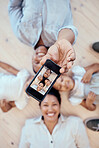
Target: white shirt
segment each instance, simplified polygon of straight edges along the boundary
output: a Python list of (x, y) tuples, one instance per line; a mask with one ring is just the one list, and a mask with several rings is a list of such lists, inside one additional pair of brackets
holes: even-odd
[(35, 118), (27, 120), (25, 125), (22, 130), (22, 135), (21, 140), (19, 146), (19, 148), (54, 148), (90, 148), (88, 139), (83, 122), (82, 121), (79, 117), (76, 117), (72, 116), (68, 117), (68, 118), (62, 115), (61, 115), (59, 119), (58, 123), (55, 127), (53, 131), (52, 135), (50, 134), (41, 117), (37, 118)]
[(77, 36), (78, 33), (76, 28), (73, 24), (72, 15), (71, 11), (70, 0), (10, 0), (8, 9), (9, 13), (10, 20), (12, 27), (13, 30), (15, 34), (21, 41), (30, 46), (35, 47), (40, 37), (42, 38), (44, 45), (49, 47), (54, 44), (57, 39), (59, 31), (64, 28), (68, 28), (72, 30), (73, 31), (75, 36), (75, 43)]
[(17, 107), (17, 108), (22, 109), (27, 105), (28, 99), (24, 90), (24, 85), (27, 80), (28, 79), (30, 75), (28, 71), (24, 69), (20, 70), (22, 71), (19, 71), (17, 75), (8, 74), (0, 73), (0, 100), (5, 99), (8, 101), (15, 101), (15, 103)]

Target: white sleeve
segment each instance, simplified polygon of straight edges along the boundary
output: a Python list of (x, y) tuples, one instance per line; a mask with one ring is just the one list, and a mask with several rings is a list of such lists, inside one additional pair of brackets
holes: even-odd
[(30, 75), (30, 74), (26, 69), (22, 69), (17, 75), (17, 77), (20, 81), (19, 95), (18, 99), (15, 101), (15, 103), (18, 109), (22, 110), (27, 104), (28, 102), (28, 97), (27, 97), (25, 92), (24, 89), (24, 85), (29, 77)]
[(64, 26), (59, 29), (58, 34), (60, 30), (65, 29), (71, 29), (73, 32), (75, 36), (75, 39), (73, 44), (76, 42), (78, 34), (78, 30), (77, 29), (73, 24), (73, 20), (71, 8), (70, 1), (68, 0), (67, 9), (68, 10), (65, 16), (66, 16), (66, 18), (64, 22)]
[(16, 101), (15, 102), (16, 107), (21, 110), (25, 108), (25, 107), (28, 103), (28, 99), (29, 100), (25, 93), (25, 91), (23, 96), (22, 96)]
[(21, 21), (23, 15), (22, 12), (22, 4), (23, 0), (10, 0), (8, 5), (8, 9), (10, 20), (12, 27), (13, 30), (17, 37), (17, 34), (18, 26)]
[[(28, 39), (24, 30), (25, 30), (25, 25), (27, 24), (23, 24), (25, 23), (21, 21), (23, 20), (25, 16), (24, 17), (24, 12), (23, 10), (25, 5), (25, 1), (24, 3), (25, 0), (10, 0), (8, 6), (8, 10), (10, 21), (12, 28), (13, 31), (17, 38), (24, 43), (30, 46), (32, 46), (32, 41), (31, 41)], [(28, 24), (29, 26), (29, 23)]]
[(78, 126), (76, 123), (76, 127), (77, 125), (78, 127), (76, 138), (76, 143), (77, 147), (82, 148), (91, 148), (89, 142), (89, 141), (85, 127), (82, 120), (80, 118), (78, 124)]
[(83, 98), (77, 97), (73, 97), (73, 96), (69, 98), (70, 103), (73, 105), (78, 105), (82, 102)]
[(78, 65), (76, 67), (75, 65), (72, 69), (72, 73), (77, 76), (83, 76), (85, 73), (86, 72), (84, 68)]

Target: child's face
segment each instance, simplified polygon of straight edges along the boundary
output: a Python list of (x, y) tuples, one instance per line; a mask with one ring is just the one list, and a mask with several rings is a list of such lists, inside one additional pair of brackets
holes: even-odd
[(42, 81), (43, 78), (42, 75), (39, 75), (38, 78), (39, 81)]
[(74, 80), (70, 77), (66, 75), (61, 75), (57, 80), (55, 84), (54, 85), (55, 89), (59, 90), (60, 91), (71, 91), (74, 87)]

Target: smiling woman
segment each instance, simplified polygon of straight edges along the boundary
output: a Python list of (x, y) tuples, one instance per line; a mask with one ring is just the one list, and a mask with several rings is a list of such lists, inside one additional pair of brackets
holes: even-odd
[(61, 99), (59, 94), (56, 90), (52, 88), (48, 95), (47, 95), (43, 101), (39, 103), (39, 104), (42, 114), (43, 115), (38, 118), (35, 118), (27, 120), (25, 125), (22, 130), (22, 134), (19, 146), (19, 148), (28, 148), (26, 147), (35, 148), (39, 148), (37, 147), (43, 148), (47, 148), (51, 147), (56, 148), (64, 147), (68, 148), (72, 147), (73, 148), (90, 148), (88, 139), (83, 122), (82, 121), (80, 118), (72, 116), (68, 117), (64, 116), (61, 114), (60, 113), (61, 103)]

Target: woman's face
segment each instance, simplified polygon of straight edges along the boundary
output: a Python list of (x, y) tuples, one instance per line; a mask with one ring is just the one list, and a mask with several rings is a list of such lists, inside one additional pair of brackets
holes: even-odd
[(40, 109), (41, 107), (42, 116), (44, 117), (44, 121), (48, 122), (46, 123), (51, 122), (57, 122), (58, 120), (58, 116), (60, 112), (60, 105), (57, 99), (54, 95), (50, 95), (48, 94), (45, 98), (41, 103)]
[(55, 89), (62, 91), (71, 91), (74, 87), (74, 81), (71, 77), (64, 75), (63, 75), (59, 77), (54, 85)]

